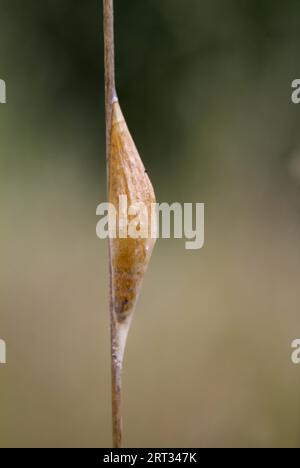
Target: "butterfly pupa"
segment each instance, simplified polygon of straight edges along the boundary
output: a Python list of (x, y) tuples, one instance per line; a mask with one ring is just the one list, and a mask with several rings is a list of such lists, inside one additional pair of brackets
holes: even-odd
[[(116, 323), (120, 326), (124, 325), (127, 331), (141, 290), (142, 284), (149, 262), (156, 239), (155, 222), (155, 216), (153, 216), (153, 208), (156, 202), (154, 190), (130, 133), (120, 107), (119, 102), (115, 101), (112, 107), (111, 136), (109, 174), (109, 202), (114, 206), (117, 216), (117, 227), (119, 223), (120, 196), (126, 198), (127, 206), (143, 205), (147, 220), (151, 220), (148, 227), (147, 236), (139, 237), (131, 237), (127, 231), (127, 237), (122, 238), (118, 235), (110, 240), (112, 284), (113, 309)], [(136, 225), (143, 224), (142, 213), (134, 219)]]

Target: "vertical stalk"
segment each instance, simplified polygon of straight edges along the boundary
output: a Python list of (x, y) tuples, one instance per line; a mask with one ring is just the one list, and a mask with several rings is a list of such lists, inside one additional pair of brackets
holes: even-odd
[[(112, 279), (111, 252), (111, 241), (109, 241), (109, 278), (110, 312), (111, 340), (111, 361), (112, 383), (112, 422), (113, 444), (114, 448), (122, 448), (122, 424), (121, 401), (121, 390), (122, 358), (120, 361), (120, 339), (114, 307), (114, 299)], [(115, 72), (114, 41), (114, 23), (113, 0), (103, 0), (104, 32), (104, 46), (105, 68), (105, 103), (106, 125), (106, 150), (107, 172), (107, 186), (109, 191), (110, 158), (111, 150), (111, 137), (112, 107), (113, 103), (116, 99)]]
[(109, 170), (110, 143), (111, 124), (112, 104), (116, 97), (115, 74), (115, 65), (114, 42), (114, 21), (113, 0), (103, 0), (104, 31), (104, 49), (105, 71), (105, 97), (106, 119), (106, 138), (107, 160), (107, 166)]

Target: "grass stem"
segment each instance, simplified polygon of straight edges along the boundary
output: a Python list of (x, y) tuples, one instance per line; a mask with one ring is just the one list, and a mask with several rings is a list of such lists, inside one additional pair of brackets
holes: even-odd
[[(109, 282), (111, 337), (111, 360), (112, 382), (112, 421), (113, 443), (114, 448), (122, 448), (122, 422), (121, 399), (122, 357), (120, 360), (120, 339), (118, 326), (114, 308), (114, 299), (112, 279), (111, 254), (111, 243), (109, 240)], [(109, 183), (111, 144), (111, 137), (112, 107), (113, 103), (116, 99), (115, 72), (114, 35), (114, 21), (113, 0), (103, 0), (104, 41), (105, 75), (105, 103), (106, 125), (106, 150), (107, 172), (107, 186), (109, 191)]]

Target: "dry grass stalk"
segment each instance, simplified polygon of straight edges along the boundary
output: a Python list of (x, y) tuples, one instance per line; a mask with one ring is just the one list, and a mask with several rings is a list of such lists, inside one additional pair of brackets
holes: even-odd
[[(113, 444), (116, 449), (122, 447), (122, 412), (121, 408), (122, 372), (124, 353), (127, 337), (133, 314), (141, 288), (143, 279), (148, 265), (155, 242), (149, 233), (149, 238), (123, 238), (109, 239), (110, 286), (111, 353), (112, 357), (112, 410)], [(120, 195), (126, 195), (129, 206), (135, 203), (143, 202), (151, 216), (151, 204), (155, 202), (155, 194), (120, 108), (115, 87), (114, 52), (113, 0), (104, 0), (104, 6), (105, 75), (106, 107), (107, 170), (109, 202), (113, 204), (118, 212)]]

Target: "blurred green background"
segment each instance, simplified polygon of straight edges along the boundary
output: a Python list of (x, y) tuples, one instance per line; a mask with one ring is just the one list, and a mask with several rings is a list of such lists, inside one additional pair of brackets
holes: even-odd
[[(206, 244), (201, 251), (185, 251), (184, 241), (160, 240), (157, 244), (128, 342), (124, 378), (124, 409), (125, 443), (127, 447), (300, 447), (300, 368), (291, 363), (291, 340), (300, 337), (299, 290), (300, 258), (300, 107), (291, 103), (291, 80), (300, 77), (300, 1), (262, 0), (115, 0), (117, 80), (121, 106), (157, 192), (157, 201), (202, 202), (206, 203)], [(111, 443), (107, 244), (96, 237), (96, 205), (106, 199), (104, 123), (102, 13), (102, 1), (54, 0), (0, 0), (0, 77), (7, 82), (7, 105), (0, 105), (0, 208), (1, 212), (0, 337), (6, 340), (8, 364), (0, 367), (0, 447), (109, 447)]]

